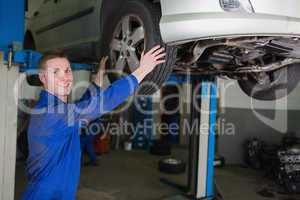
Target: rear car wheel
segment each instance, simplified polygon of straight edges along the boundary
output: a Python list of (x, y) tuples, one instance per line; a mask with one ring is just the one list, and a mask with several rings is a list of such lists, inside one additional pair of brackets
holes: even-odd
[(292, 64), (280, 69), (269, 73), (261, 77), (261, 81), (257, 81), (253, 76), (248, 75), (248, 80), (239, 80), (238, 82), (241, 89), (249, 96), (259, 100), (264, 100), (268, 101), (275, 100), (282, 98), (286, 96), (296, 87), (299, 82), (300, 78), (300, 64)]
[(145, 53), (154, 46), (158, 44), (165, 47), (166, 51), (166, 63), (159, 65), (144, 79), (144, 83), (139, 90), (139, 94), (153, 94), (164, 82), (168, 77), (172, 70), (172, 67), (175, 61), (176, 51), (174, 47), (166, 46), (163, 42), (160, 33), (159, 24), (161, 13), (159, 5), (150, 2), (146, 0), (127, 0), (123, 2), (121, 10), (117, 12), (114, 18), (109, 22), (105, 22), (103, 37), (103, 46), (104, 54), (109, 56), (109, 69), (113, 71), (109, 73), (109, 77), (112, 82), (120, 78), (125, 75), (132, 73), (139, 65), (141, 54), (145, 49)]

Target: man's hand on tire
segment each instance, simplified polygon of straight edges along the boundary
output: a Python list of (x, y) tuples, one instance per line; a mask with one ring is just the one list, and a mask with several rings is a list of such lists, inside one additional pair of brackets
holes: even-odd
[(140, 63), (138, 68), (132, 73), (137, 79), (140, 82), (144, 79), (146, 75), (150, 73), (156, 66), (165, 62), (165, 55), (166, 57), (165, 49), (159, 45), (157, 45), (147, 52), (146, 54), (142, 53)]

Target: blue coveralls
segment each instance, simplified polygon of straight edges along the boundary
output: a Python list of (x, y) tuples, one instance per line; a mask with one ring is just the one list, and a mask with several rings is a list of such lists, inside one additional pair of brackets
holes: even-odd
[(70, 104), (65, 103), (56, 97), (45, 91), (41, 92), (39, 101), (35, 107), (35, 112), (40, 111), (38, 114), (32, 114), (30, 121), (28, 133), (29, 151), (29, 157), (27, 161), (27, 167), (28, 185), (22, 197), (23, 200), (70, 200), (75, 199), (80, 173), (80, 162), (81, 158), (79, 130), (81, 120), (90, 121), (112, 110), (128, 98), (134, 91), (138, 85), (138, 80), (132, 74), (118, 81), (102, 92), (99, 87), (92, 83), (86, 92), (90, 92), (89, 98), (85, 98), (78, 102)]
[(95, 153), (93, 144), (94, 144), (95, 135), (93, 133), (85, 132), (81, 133), (80, 140), (81, 144), (81, 148), (82, 154), (86, 152), (89, 158), (92, 165), (97, 165), (97, 158), (96, 153)]

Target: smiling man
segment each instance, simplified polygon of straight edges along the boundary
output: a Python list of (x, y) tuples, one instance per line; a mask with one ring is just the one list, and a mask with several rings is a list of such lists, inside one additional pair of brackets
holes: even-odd
[(100, 63), (100, 69), (94, 82), (90, 86), (82, 99), (75, 103), (68, 103), (67, 100), (72, 88), (73, 78), (70, 63), (66, 57), (62, 54), (57, 53), (44, 55), (40, 61), (40, 71), (39, 76), (44, 88), (40, 95), (40, 98), (34, 109), (35, 114), (32, 114), (28, 131), (29, 153), (29, 157), (27, 161), (27, 167), (28, 185), (22, 197), (23, 200), (68, 200), (75, 199), (80, 172), (80, 141), (79, 136), (80, 120), (90, 121), (112, 110), (133, 94), (138, 85), (144, 78), (148, 74), (158, 65), (164, 62), (165, 53), (163, 48), (157, 46), (141, 56), (139, 67), (130, 75), (114, 83), (103, 92), (100, 87), (100, 78), (106, 63), (106, 59), (102, 59)]

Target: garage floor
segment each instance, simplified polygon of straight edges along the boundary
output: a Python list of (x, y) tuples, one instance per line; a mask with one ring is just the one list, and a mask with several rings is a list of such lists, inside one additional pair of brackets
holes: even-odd
[[(186, 175), (174, 176), (168, 176), (161, 174), (157, 171), (157, 162), (160, 158), (141, 151), (134, 151), (130, 152), (120, 151), (114, 151), (109, 154), (99, 157), (99, 166), (95, 167), (82, 167), (81, 179), (78, 194), (78, 200), (160, 200), (180, 193), (176, 190), (163, 184), (159, 180), (160, 177), (165, 177), (180, 184), (185, 184)], [(271, 190), (273, 183), (265, 179), (255, 171), (236, 166), (228, 166), (222, 169), (217, 169), (216, 174), (218, 184), (223, 193), (225, 200), (265, 200), (269, 199), (280, 200), (299, 200), (300, 196), (291, 197), (278, 195), (274, 191), (275, 197), (269, 198), (260, 197), (256, 192), (266, 189)], [(21, 193), (25, 185), (24, 164), (18, 163), (16, 171), (16, 199), (19, 199)], [(185, 150), (177, 150), (176, 155), (180, 158), (188, 158)]]

